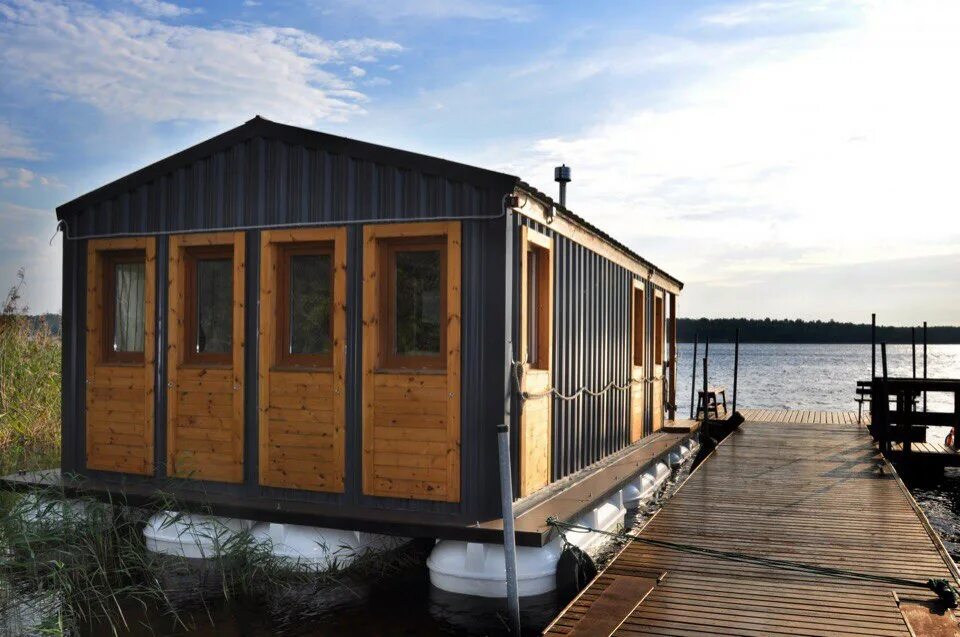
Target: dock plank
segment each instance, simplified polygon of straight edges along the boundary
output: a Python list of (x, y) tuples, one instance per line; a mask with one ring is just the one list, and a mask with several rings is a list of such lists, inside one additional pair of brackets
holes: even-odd
[[(621, 635), (824, 635), (909, 637), (911, 632), (893, 593), (933, 603), (936, 597), (921, 586), (858, 578), (857, 572), (922, 582), (930, 578), (945, 578), (960, 586), (959, 572), (891, 466), (881, 457), (864, 424), (856, 423), (856, 413), (824, 411), (744, 409), (747, 422), (695, 471), (672, 499), (545, 630), (546, 635), (610, 634)], [(605, 591), (617, 577), (645, 577), (664, 572), (668, 575), (637, 607), (617, 618), (603, 614), (602, 626), (592, 626)], [(916, 444), (917, 453), (943, 453), (939, 444)], [(838, 569), (844, 573), (822, 572), (806, 567)]]

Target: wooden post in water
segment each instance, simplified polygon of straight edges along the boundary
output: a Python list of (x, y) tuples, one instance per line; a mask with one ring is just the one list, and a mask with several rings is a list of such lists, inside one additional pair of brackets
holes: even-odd
[(912, 354), (912, 378), (916, 379), (917, 366), (916, 347), (916, 332), (915, 327), (911, 327)]
[(707, 398), (708, 386), (708, 358), (704, 355), (703, 362), (703, 392), (702, 397), (703, 419), (705, 421), (707, 420), (708, 410), (708, 402)]
[(871, 381), (876, 377), (876, 313), (872, 313), (871, 324), (871, 354), (872, 358), (871, 365)]
[[(927, 380), (927, 322), (924, 320), (922, 335), (923, 342), (922, 361), (923, 380)], [(927, 413), (927, 393), (924, 389), (923, 396), (923, 412)]]
[(737, 399), (738, 375), (739, 344), (740, 331), (737, 327), (735, 335), (734, 367), (733, 386), (733, 390), (732, 409), (733, 413), (736, 413)]
[(692, 364), (692, 371), (690, 407), (690, 419), (693, 420), (695, 415), (695, 409), (697, 366), (698, 341), (699, 339), (698, 334), (695, 335)]

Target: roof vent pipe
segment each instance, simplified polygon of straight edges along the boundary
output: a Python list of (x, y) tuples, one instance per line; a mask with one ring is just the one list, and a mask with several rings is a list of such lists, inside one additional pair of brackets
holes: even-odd
[(559, 167), (555, 167), (555, 181), (559, 183), (559, 202), (561, 207), (566, 208), (566, 184), (571, 181), (571, 169), (564, 164)]

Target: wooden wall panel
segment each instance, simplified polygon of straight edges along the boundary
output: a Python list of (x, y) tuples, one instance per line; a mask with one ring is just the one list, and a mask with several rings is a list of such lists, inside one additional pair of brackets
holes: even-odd
[[(244, 314), (245, 240), (242, 232), (171, 235), (168, 280), (168, 328), (167, 473), (175, 477), (239, 483), (243, 478), (244, 418)], [(186, 362), (185, 287), (185, 250), (193, 246), (233, 246), (233, 314), (231, 363), (218, 365)]]
[[(541, 348), (546, 364), (535, 369), (524, 359), (521, 377), (521, 390), (535, 396), (553, 387), (553, 320), (554, 260), (552, 239), (523, 225), (520, 229), (520, 353), (528, 352), (526, 327), (529, 314), (533, 309), (528, 307), (528, 296), (526, 288), (528, 276), (527, 250), (531, 247), (538, 249), (541, 255), (539, 268), (547, 276), (539, 284), (540, 302), (545, 309), (545, 320), (538, 329), (543, 338)], [(527, 496), (551, 482), (553, 398), (549, 395), (523, 401), (520, 415), (519, 484), (520, 497)]]
[[(90, 469), (150, 475), (154, 472), (154, 439), (155, 307), (156, 243), (154, 238), (91, 239), (88, 243), (86, 321), (86, 382), (85, 405), (86, 439), (86, 467)], [(112, 363), (104, 360), (104, 293), (102, 287), (104, 275), (104, 257), (107, 252), (119, 250), (143, 250), (145, 254), (144, 322), (145, 326), (143, 363)]]
[[(342, 493), (344, 486), (345, 452), (346, 284), (346, 228), (329, 228), (265, 231), (261, 234), (259, 400), (259, 483), (268, 486)], [(279, 314), (277, 294), (278, 285), (277, 262), (279, 246), (300, 242), (329, 242), (333, 244), (332, 367), (328, 369), (277, 367), (277, 327), (275, 319)]]
[[(363, 277), (363, 446), (362, 461), (363, 493), (371, 495), (456, 502), (460, 501), (460, 435), (461, 239), (459, 222), (381, 224), (364, 228)], [(382, 238), (446, 236), (447, 272), (446, 366), (444, 370), (380, 370), (380, 328), (378, 243)]]

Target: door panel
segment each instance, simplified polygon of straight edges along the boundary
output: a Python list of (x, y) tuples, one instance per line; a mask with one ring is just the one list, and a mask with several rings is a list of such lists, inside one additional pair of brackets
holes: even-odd
[(631, 289), (631, 366), (632, 370), (630, 400), (630, 443), (636, 442), (644, 436), (645, 398), (646, 379), (644, 375), (644, 361), (646, 353), (645, 305), (644, 282), (634, 278)]
[[(171, 236), (168, 284), (169, 307), (168, 316), (169, 334), (167, 352), (168, 369), (167, 466), (168, 476), (237, 483), (243, 480), (244, 416), (244, 289), (245, 245), (243, 232)], [(222, 279), (227, 272), (230, 276), (229, 283)]]
[[(85, 393), (86, 467), (90, 469), (152, 475), (154, 470), (155, 274), (156, 258), (154, 238), (93, 239), (88, 242), (86, 320), (86, 389)], [(117, 324), (133, 324), (136, 333), (116, 334), (126, 331)], [(123, 274), (125, 266), (136, 268), (136, 275)], [(125, 351), (136, 348), (138, 352)]]
[[(363, 494), (371, 495), (459, 502), (460, 498), (460, 302), (461, 271), (459, 222), (381, 224), (364, 227), (363, 280), (363, 454)], [(418, 332), (397, 328), (403, 318), (409, 318), (411, 292), (425, 289), (409, 283), (415, 274), (437, 267), (439, 254), (439, 288), (431, 286), (429, 295), (412, 304), (422, 316), (440, 317), (439, 324), (431, 319), (429, 344), (420, 343)], [(407, 293), (402, 308), (396, 298), (401, 286)], [(394, 344), (386, 342), (390, 326), (396, 331)], [(400, 260), (411, 269), (399, 272)], [(439, 300), (432, 297), (437, 289), (441, 290)]]
[[(344, 400), (346, 305), (346, 228), (341, 228), (264, 231), (261, 235), (259, 399), (259, 480), (262, 485), (319, 491), (342, 492), (344, 488), (345, 443)], [(291, 264), (295, 258), (329, 259), (329, 269), (321, 274), (331, 283), (322, 290), (298, 290), (291, 282), (294, 275)], [(299, 306), (301, 313), (312, 315), (322, 311), (322, 306), (329, 306), (329, 315), (310, 324), (309, 332), (329, 329), (329, 337), (311, 347), (298, 344), (294, 336), (297, 314), (289, 308)]]
[(653, 345), (654, 350), (653, 354), (652, 383), (652, 425), (653, 431), (659, 431), (664, 425), (664, 382), (663, 378), (664, 368), (664, 300), (663, 293), (659, 290), (654, 293), (653, 326), (653, 334), (654, 338)]
[(553, 408), (553, 397), (549, 392), (552, 386), (553, 285), (553, 243), (550, 237), (524, 226), (520, 230), (520, 330), (521, 390), (529, 394), (529, 398), (521, 402), (519, 444), (519, 496), (526, 496), (549, 484), (551, 480)]

